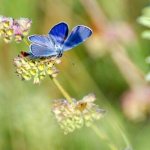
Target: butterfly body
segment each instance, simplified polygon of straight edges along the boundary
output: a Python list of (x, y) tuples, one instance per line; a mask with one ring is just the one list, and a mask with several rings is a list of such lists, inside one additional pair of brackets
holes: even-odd
[(63, 54), (63, 47), (59, 45), (55, 45), (55, 50), (57, 54), (57, 57), (61, 57)]
[(37, 35), (33, 35), (29, 36), (29, 41), (31, 41), (30, 48), (30, 52), (31, 56), (35, 58), (48, 57), (54, 57), (52, 56), (61, 57), (63, 54), (63, 52), (71, 49), (74, 47), (78, 46), (79, 44), (83, 42), (92, 34), (92, 30), (89, 28), (85, 26), (81, 25), (74, 27), (70, 34), (68, 36), (68, 26), (66, 23), (62, 22), (53, 27), (49, 32), (47, 36)]

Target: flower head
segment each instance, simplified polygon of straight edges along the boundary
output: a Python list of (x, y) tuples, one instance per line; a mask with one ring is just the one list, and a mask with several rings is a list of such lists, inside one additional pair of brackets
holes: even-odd
[(124, 113), (127, 117), (129, 119), (136, 122), (145, 121), (143, 120), (149, 119), (150, 113), (150, 87), (148, 86), (141, 86), (143, 87), (139, 87), (131, 90), (125, 93), (122, 98), (122, 108)]
[(14, 20), (14, 24), (13, 28), (14, 32), (15, 41), (20, 42), (23, 38), (24, 37), (28, 35), (31, 25), (32, 21), (26, 18), (19, 18), (21, 19)]
[(92, 103), (95, 101), (95, 96), (94, 94), (90, 94), (86, 96), (82, 98), (84, 99), (78, 101), (74, 99), (72, 99), (72, 103), (70, 103), (66, 100), (65, 99), (55, 100), (52, 107), (52, 110), (60, 126), (64, 131), (65, 135), (66, 134), (70, 132), (73, 132), (76, 128), (80, 128), (84, 125), (89, 126), (93, 123), (94, 120), (96, 120), (100, 119), (103, 115), (105, 111), (106, 110), (100, 109), (96, 104)]
[(30, 19), (26, 18), (15, 19), (8, 17), (0, 16), (0, 37), (2, 37), (6, 43), (7, 43), (11, 42), (13, 38), (14, 38), (16, 42), (21, 42), (24, 37), (28, 35), (31, 25), (32, 21)]
[(26, 56), (26, 53), (21, 53), (19, 56), (14, 59), (14, 63), (16, 67), (16, 72), (19, 77), (24, 80), (28, 80), (26, 81), (33, 79), (33, 82), (36, 83), (40, 83), (40, 81), (44, 79), (46, 76), (47, 75), (52, 76), (50, 77), (55, 77), (58, 73), (58, 71), (54, 65), (60, 63), (60, 60), (55, 57), (40, 59), (34, 59), (29, 56)]

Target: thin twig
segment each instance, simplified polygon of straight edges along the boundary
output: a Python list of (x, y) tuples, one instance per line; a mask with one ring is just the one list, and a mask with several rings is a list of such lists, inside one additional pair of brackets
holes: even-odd
[(52, 80), (60, 91), (64, 96), (71, 104), (72, 100), (72, 99), (65, 89), (63, 88), (56, 78), (51, 78)]
[(99, 138), (105, 140), (109, 146), (110, 149), (113, 150), (118, 150), (117, 146), (116, 148), (116, 145), (113, 144), (106, 134), (105, 134), (101, 131), (99, 129), (96, 125), (92, 125), (91, 128)]

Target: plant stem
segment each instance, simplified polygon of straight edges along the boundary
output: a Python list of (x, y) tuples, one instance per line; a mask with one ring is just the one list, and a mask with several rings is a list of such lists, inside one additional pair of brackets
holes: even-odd
[(105, 140), (109, 146), (110, 149), (113, 150), (117, 150), (119, 149), (115, 146), (117, 145), (114, 145), (105, 133), (99, 130), (97, 126), (93, 125), (92, 124), (91, 128), (97, 135), (99, 138)]
[(23, 38), (24, 43), (28, 46), (30, 46), (30, 45), (29, 41), (25, 38)]
[(126, 145), (126, 148), (129, 148), (127, 149), (132, 150), (132, 147), (126, 135), (123, 131), (120, 126), (114, 122), (114, 124), (116, 124), (116, 127), (117, 129), (120, 133)]
[(68, 101), (69, 102), (71, 103), (72, 101), (72, 99), (65, 89), (63, 88), (56, 78), (53, 78), (51, 77), (52, 80), (60, 91)]

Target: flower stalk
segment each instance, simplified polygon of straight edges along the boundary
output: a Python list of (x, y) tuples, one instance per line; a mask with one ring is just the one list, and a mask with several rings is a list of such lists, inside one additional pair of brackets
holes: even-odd
[(30, 45), (29, 41), (25, 38), (23, 38), (24, 43), (28, 46), (30, 46)]
[(99, 130), (97, 126), (93, 125), (92, 124), (91, 128), (99, 138), (104, 140), (105, 141), (106, 141), (109, 146), (110, 149), (113, 150), (119, 150), (116, 145), (113, 145), (115, 144), (111, 142), (111, 141), (105, 133)]
[(68, 101), (69, 102), (71, 103), (72, 102), (72, 98), (70, 96), (66, 91), (61, 85), (56, 78), (54, 78), (50, 76), (50, 77), (54, 83), (63, 95)]

